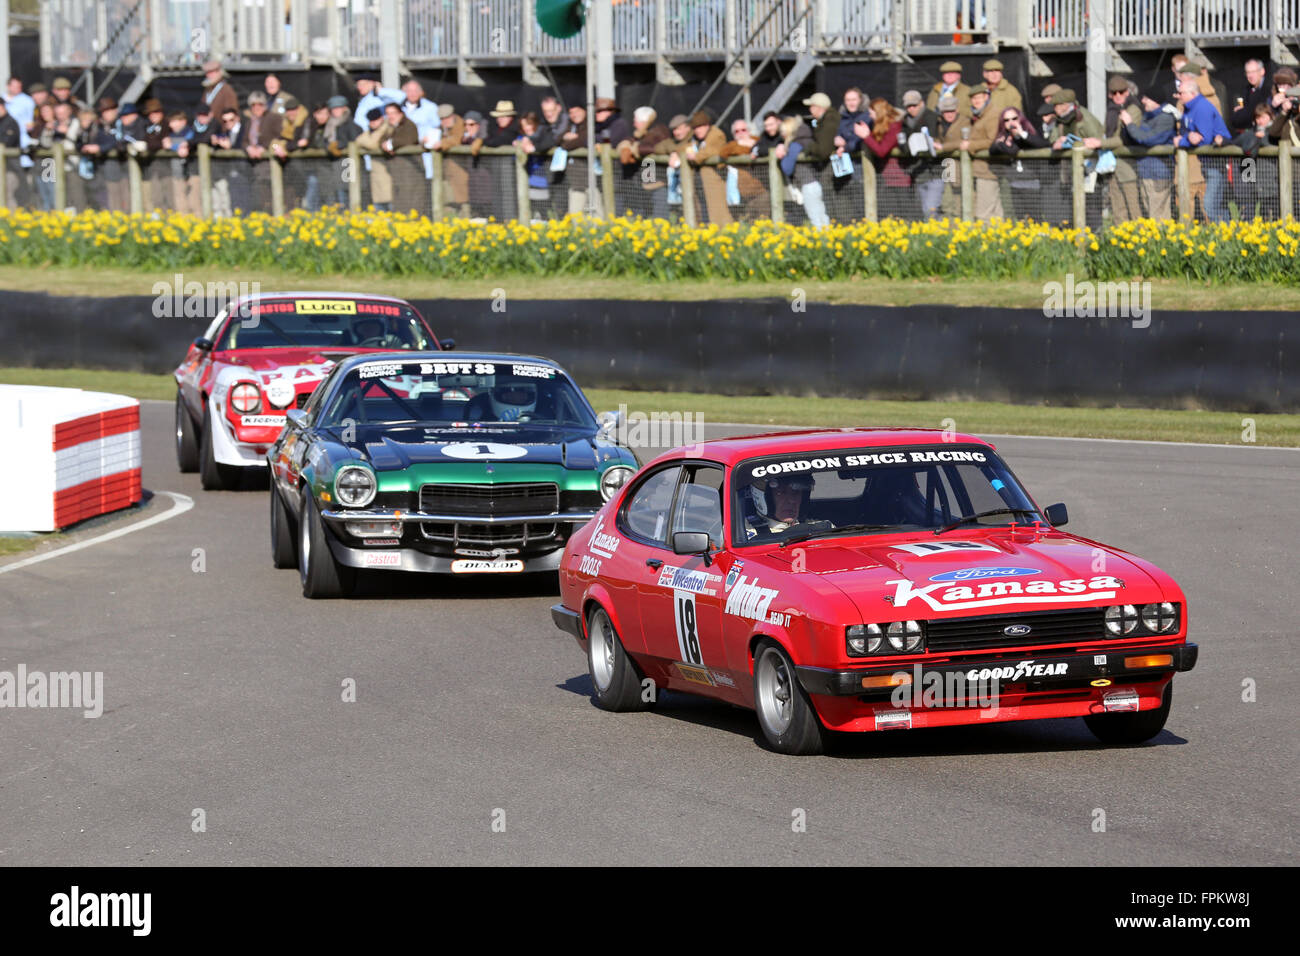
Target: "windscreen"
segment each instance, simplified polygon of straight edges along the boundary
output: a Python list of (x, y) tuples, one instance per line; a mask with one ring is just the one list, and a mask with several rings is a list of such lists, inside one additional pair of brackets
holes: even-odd
[(334, 426), (349, 420), (359, 423), (408, 423), (412, 422), (487, 423), (505, 426), (548, 426), (596, 428), (594, 415), (574, 384), (561, 372), (550, 366), (525, 362), (423, 361), (375, 360), (348, 370), (323, 417), (323, 425)]
[(866, 534), (953, 528), (1042, 520), (1031, 501), (1001, 460), (986, 446), (945, 445), (940, 447), (878, 447), (821, 451), (749, 460), (738, 466), (733, 473), (733, 542), (738, 545), (858, 533)]
[(431, 350), (437, 348), (413, 309), (403, 304), (341, 299), (300, 299), (279, 301), (264, 301), (250, 306), (246, 317), (235, 316), (227, 325), (218, 349), (300, 347), (347, 349), (372, 348), (395, 350)]

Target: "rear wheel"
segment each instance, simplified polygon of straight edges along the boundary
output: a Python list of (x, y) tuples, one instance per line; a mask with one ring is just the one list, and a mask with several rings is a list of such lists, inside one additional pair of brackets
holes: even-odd
[(297, 564), (297, 544), (289, 514), (278, 488), (272, 478), (270, 492), (270, 531), (273, 566), (279, 569), (294, 568)]
[(184, 404), (180, 391), (178, 389), (175, 406), (176, 452), (179, 471), (183, 473), (193, 473), (199, 469), (199, 447), (193, 420)]
[(1114, 745), (1135, 745), (1151, 739), (1162, 731), (1170, 714), (1172, 699), (1172, 681), (1165, 689), (1162, 705), (1154, 710), (1098, 714), (1085, 716), (1084, 721), (1089, 730), (1103, 743)]
[(766, 640), (758, 645), (755, 652), (754, 675), (754, 695), (756, 711), (763, 734), (772, 748), (781, 753), (793, 755), (814, 755), (824, 752), (824, 731), (808, 696), (799, 682), (793, 664), (783, 649), (774, 642)]
[(310, 489), (304, 489), (299, 517), (298, 564), (304, 597), (309, 598), (338, 598), (350, 594), (355, 584), (356, 568), (338, 563), (330, 549), (323, 522), (316, 508)]
[(604, 709), (615, 712), (645, 710), (652, 704), (653, 694), (643, 692), (643, 676), (624, 648), (608, 614), (603, 607), (596, 606), (590, 614), (588, 621), (588, 653), (589, 671), (595, 690), (596, 701)]

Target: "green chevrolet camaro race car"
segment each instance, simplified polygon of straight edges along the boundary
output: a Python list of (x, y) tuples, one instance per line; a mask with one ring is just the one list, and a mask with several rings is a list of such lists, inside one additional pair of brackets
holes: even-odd
[(630, 450), (609, 438), (612, 422), (602, 424), (573, 380), (551, 360), (518, 354), (407, 353), (357, 356), (339, 362), (301, 410), (290, 410), (286, 427), (266, 455), (270, 470), (270, 527), (273, 564), (278, 568), (298, 567), (305, 597), (340, 597), (352, 592), (358, 568), (472, 574), (509, 574), (557, 570), (565, 543), (634, 472), (638, 462)]

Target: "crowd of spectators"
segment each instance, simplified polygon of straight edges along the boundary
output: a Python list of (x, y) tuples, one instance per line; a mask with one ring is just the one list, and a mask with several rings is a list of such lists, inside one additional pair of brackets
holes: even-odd
[[(238, 151), (243, 160), (223, 162), (213, 176), (211, 202), (215, 214), (270, 208), (271, 158), (284, 162), (305, 149), (327, 158), (302, 164), (303, 174), (285, 179), (285, 206), (312, 210), (349, 201), (349, 144), (363, 148), (368, 201), (381, 209), (428, 211), (434, 151), (442, 151), (444, 215), (463, 216), (492, 203), (505, 187), (496, 177), (503, 168), (480, 162), (483, 147), (509, 147), (522, 153), (534, 217), (602, 208), (602, 196), (587, 196), (585, 171), (577, 175), (569, 152), (586, 147), (589, 121), (598, 143), (609, 145), (620, 184), (617, 203), (640, 215), (670, 217), (682, 202), (683, 165), (690, 165), (708, 222), (764, 217), (770, 210), (769, 160), (777, 163), (786, 195), (815, 227), (829, 224), (828, 198), (856, 194), (851, 209), (862, 210), (862, 161), (875, 167), (879, 213), (915, 219), (960, 215), (963, 199), (953, 151), (984, 154), (971, 160), (974, 217), (1069, 218), (1071, 164), (1023, 156), (1026, 150), (1064, 151), (1077, 144), (1094, 151), (1087, 162), (1089, 225), (1099, 225), (1104, 205), (1112, 221), (1172, 216), (1178, 166), (1170, 155), (1114, 156), (1115, 148), (1239, 146), (1248, 158), (1279, 142), (1300, 147), (1300, 88), (1295, 70), (1249, 60), (1236, 98), (1202, 66), (1178, 54), (1165, 75), (1143, 90), (1123, 75), (1110, 76), (1105, 116), (1095, 116), (1081, 104), (1076, 91), (1048, 83), (1034, 103), (1006, 79), (1001, 61), (984, 61), (980, 81), (968, 86), (961, 64), (945, 61), (932, 88), (904, 92), (898, 105), (851, 87), (835, 101), (818, 91), (791, 112), (721, 125), (709, 110), (661, 118), (652, 106), (636, 107), (627, 118), (613, 99), (598, 99), (590, 119), (583, 104), (564, 105), (554, 94), (542, 97), (537, 111), (520, 111), (507, 99), (486, 113), (431, 101), (415, 78), (388, 89), (372, 73), (357, 76), (354, 98), (338, 95), (307, 105), (286, 90), (275, 73), (241, 100), (220, 61), (204, 63), (203, 96), (190, 110), (167, 110), (156, 97), (135, 105), (103, 97), (90, 106), (76, 99), (68, 78), (56, 78), (49, 89), (11, 77), (0, 105), (0, 145), (8, 148), (5, 170), (8, 203), (51, 209), (55, 202), (54, 178), (38, 167), (34, 153), (63, 143), (67, 206), (126, 209), (130, 198), (126, 154), (143, 161), (145, 206), (198, 214), (203, 206), (196, 146)], [(1277, 193), (1276, 166), (1261, 164), (1254, 175), (1241, 175), (1227, 159), (1191, 155), (1185, 169), (1197, 214), (1212, 221), (1228, 218), (1230, 201), (1248, 217)]]

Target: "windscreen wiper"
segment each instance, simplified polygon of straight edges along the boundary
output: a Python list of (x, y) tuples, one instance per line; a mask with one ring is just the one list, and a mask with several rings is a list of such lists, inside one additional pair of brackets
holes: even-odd
[(935, 530), (933, 534), (937, 536), (960, 526), (977, 520), (981, 518), (1006, 514), (1017, 515), (1032, 515), (1036, 513), (1030, 509), (1004, 508), (985, 511), (961, 518)]
[(800, 533), (782, 540), (779, 546), (783, 548), (790, 544), (797, 543), (818, 537), (833, 536), (857, 532), (867, 532), (886, 531), (896, 529), (899, 525), (889, 524), (852, 524), (832, 528), (813, 530)]

